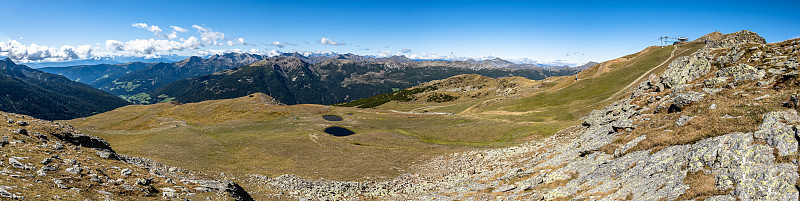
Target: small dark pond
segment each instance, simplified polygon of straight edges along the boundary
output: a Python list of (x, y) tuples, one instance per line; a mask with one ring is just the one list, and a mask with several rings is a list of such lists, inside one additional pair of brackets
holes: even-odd
[(334, 136), (348, 136), (356, 133), (346, 128), (335, 126), (332, 127), (329, 127), (324, 130), (324, 132)]
[(342, 117), (334, 115), (323, 115), (322, 118), (328, 121), (342, 121), (343, 119)]

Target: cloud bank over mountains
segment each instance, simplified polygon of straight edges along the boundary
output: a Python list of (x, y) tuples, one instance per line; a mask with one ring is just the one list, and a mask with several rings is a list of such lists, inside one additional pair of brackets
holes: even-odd
[[(51, 47), (34, 44), (24, 44), (16, 40), (0, 41), (0, 57), (6, 57), (20, 63), (47, 62), (59, 62), (75, 60), (120, 57), (132, 57), (159, 58), (166, 55), (186, 54), (204, 56), (233, 52), (242, 53), (249, 53), (273, 56), (286, 52), (299, 52), (303, 54), (331, 54), (335, 52), (318, 50), (314, 52), (305, 50), (294, 50), (280, 51), (289, 46), (298, 46), (298, 44), (285, 41), (275, 41), (271, 43), (260, 42), (252, 43), (241, 37), (232, 37), (228, 34), (213, 29), (204, 25), (192, 25), (188, 28), (174, 25), (165, 28), (155, 25), (140, 22), (131, 24), (131, 28), (144, 30), (153, 35), (148, 38), (142, 38), (124, 41), (109, 39), (94, 45), (66, 45), (59, 47)], [(383, 50), (373, 50), (371, 55), (378, 57), (405, 56), (414, 60), (483, 60), (497, 58), (493, 56), (459, 56), (452, 54), (430, 54), (422, 52), (416, 52), (408, 48), (388, 50), (388, 46)], [(350, 46), (359, 47), (359, 51), (370, 51), (370, 49), (326, 37), (322, 37), (315, 43), (324, 46)], [(514, 63), (539, 64), (536, 60), (530, 58), (508, 59)], [(268, 50), (268, 46), (276, 49)], [(563, 64), (559, 61), (555, 63)]]
[(172, 30), (168, 33), (158, 26), (145, 23), (133, 23), (131, 27), (142, 29), (152, 33), (155, 38), (139, 39), (124, 41), (109, 39), (97, 46), (87, 45), (52, 47), (34, 44), (23, 44), (16, 40), (11, 40), (0, 42), (0, 56), (6, 57), (21, 63), (38, 62), (57, 62), (84, 59), (121, 56), (135, 56), (153, 58), (189, 50), (201, 52), (201, 48), (217, 46), (228, 46), (251, 45), (243, 38), (234, 38), (205, 26), (197, 25), (192, 25), (193, 32), (188, 29), (177, 26), (169, 26)]

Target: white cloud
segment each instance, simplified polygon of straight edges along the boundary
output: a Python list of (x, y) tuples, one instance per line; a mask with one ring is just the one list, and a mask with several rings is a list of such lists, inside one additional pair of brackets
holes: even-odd
[(230, 40), (225, 43), (229, 45), (229, 46), (240, 45), (240, 44), (243, 45), (247, 45), (247, 44), (244, 39), (245, 38), (238, 38), (234, 40)]
[(192, 25), (192, 28), (197, 29), (199, 29), (197, 30), (203, 32), (210, 31), (205, 28), (201, 26), (197, 25)]
[(283, 52), (281, 52), (277, 50), (271, 50), (269, 51), (268, 51), (266, 55), (269, 56), (277, 56), (281, 54)]
[(196, 52), (199, 55), (205, 56), (212, 55), (221, 55), (230, 52), (241, 52), (241, 49), (207, 49), (203, 50), (200, 50)]
[(376, 56), (381, 57), (388, 57), (393, 56), (392, 52), (388, 50), (383, 50)]
[(411, 50), (406, 48), (402, 48), (401, 51), (403, 53), (410, 53), (413, 51)]
[(232, 40), (227, 41), (223, 41), (226, 37), (224, 33), (220, 32), (213, 31), (211, 28), (205, 27), (198, 25), (192, 25), (192, 28), (197, 29), (198, 33), (200, 33), (200, 40), (210, 45), (214, 45), (219, 46), (227, 44), (227, 45), (231, 46), (235, 45), (242, 44), (246, 45), (243, 38), (239, 38)]
[(334, 41), (328, 38), (324, 37), (317, 41), (321, 44), (326, 45), (332, 45), (336, 46), (341, 45), (345, 45), (343, 44), (345, 43), (341, 42)]
[[(265, 54), (279, 54), (278, 52), (255, 49), (247, 51), (239, 49), (215, 50), (200, 50), (206, 47), (228, 45), (226, 46), (249, 45), (244, 38), (230, 38), (224, 33), (215, 31), (210, 28), (194, 24), (192, 28), (198, 31), (194, 33), (188, 33), (188, 29), (177, 26), (168, 26), (172, 29), (168, 35), (158, 26), (145, 23), (132, 23), (132, 27), (144, 29), (152, 33), (156, 37), (136, 39), (125, 41), (110, 39), (100, 43), (96, 43), (96, 46), (85, 45), (50, 47), (34, 44), (23, 44), (13, 39), (6, 42), (0, 42), (0, 56), (7, 57), (17, 62), (23, 63), (36, 62), (56, 62), (73, 60), (120, 56), (141, 56), (149, 58), (159, 57), (165, 55), (194, 50), (202, 51), (206, 54), (221, 52), (247, 52)], [(295, 44), (287, 43), (279, 43), (283, 46)]]
[[(237, 38), (226, 41), (226, 37), (224, 33), (214, 31), (210, 28), (197, 25), (193, 25), (192, 28), (197, 30), (199, 37), (193, 36), (186, 38), (178, 36), (178, 32), (186, 32), (189, 30), (176, 26), (169, 26), (174, 30), (169, 34), (155, 34), (157, 36), (165, 39), (136, 39), (124, 42), (115, 40), (108, 40), (105, 42), (106, 50), (111, 51), (108, 55), (122, 55), (129, 56), (133, 55), (154, 56), (189, 50), (197, 50), (207, 46), (219, 46), (226, 45), (230, 46), (241, 45), (249, 45), (244, 38)], [(200, 50), (195, 52), (203, 55), (214, 54), (227, 51), (244, 52), (240, 49), (214, 50), (209, 49), (207, 50)], [(145, 28), (151, 30), (155, 30), (156, 25), (149, 26), (144, 23), (135, 23), (133, 27)]]
[(241, 49), (208, 49), (196, 51), (198, 55), (206, 56), (211, 55), (221, 55), (227, 53), (246, 53), (263, 55), (272, 56), (276, 56), (281, 54), (281, 52), (276, 50), (269, 50), (253, 48), (251, 49), (246, 51)]
[(52, 62), (91, 58), (93, 54), (92, 49), (90, 45), (81, 45), (77, 47), (66, 45), (59, 48), (43, 46), (34, 44), (28, 45), (22, 44), (15, 40), (10, 40), (6, 42), (0, 42), (0, 56), (8, 57), (16, 62), (24, 63), (45, 61)]
[(165, 38), (172, 39), (176, 39), (178, 38), (177, 33), (178, 32), (174, 31), (170, 34), (165, 36), (167, 37)]
[(508, 59), (508, 61), (509, 61), (520, 64), (538, 64), (540, 63), (536, 60), (535, 60), (532, 58), (525, 57), (525, 58), (512, 59)]
[(275, 41), (271, 44), (274, 46), (281, 48), (285, 47), (287, 45), (284, 43), (282, 43), (278, 41)]
[(114, 51), (124, 51), (124, 43), (121, 42), (116, 40), (107, 40), (105, 43), (107, 49)]
[[(410, 54), (402, 54), (398, 52), (399, 53), (395, 53), (395, 55), (404, 55), (410, 59), (419, 60), (440, 60), (457, 61), (461, 61), (470, 59), (478, 61), (486, 60), (496, 58), (495, 56), (457, 56), (452, 54), (448, 55), (440, 54), (416, 53)], [(378, 55), (383, 55), (383, 53)]]
[(145, 23), (135, 23), (131, 25), (134, 27), (141, 28), (149, 31), (153, 33), (153, 35), (162, 38), (174, 40), (179, 38), (177, 34), (179, 32), (186, 32), (187, 30), (183, 28), (176, 26), (170, 26), (173, 30), (170, 34), (166, 34), (162, 33), (163, 30), (159, 27), (155, 25), (149, 25)]
[(253, 48), (246, 52), (253, 54), (256, 54), (270, 56), (277, 56), (283, 53), (277, 50), (273, 50), (259, 49)]
[(134, 27), (141, 28), (147, 30), (156, 34), (160, 33), (162, 30), (157, 26), (156, 25), (148, 26), (148, 24), (144, 23), (135, 23), (131, 25)]
[(184, 28), (176, 26), (170, 26), (174, 31), (181, 32), (187, 32), (188, 30)]
[(266, 45), (273, 46), (280, 48), (283, 48), (287, 46), (296, 46), (296, 44), (291, 43), (287, 42), (283, 42), (275, 41), (270, 44), (266, 44)]
[(123, 43), (115, 40), (107, 40), (106, 43), (107, 48), (111, 50), (116, 51), (140, 54), (150, 55), (173, 52), (176, 51), (182, 51), (188, 49), (197, 49), (203, 46), (198, 39), (192, 36), (187, 39), (182, 38), (178, 41), (174, 40), (150, 39), (137, 39), (129, 41)]

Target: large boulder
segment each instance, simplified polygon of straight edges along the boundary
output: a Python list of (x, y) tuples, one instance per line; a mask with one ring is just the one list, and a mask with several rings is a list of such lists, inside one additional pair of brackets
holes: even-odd
[(768, 144), (777, 148), (779, 156), (798, 155), (797, 127), (790, 125), (795, 124), (800, 121), (800, 118), (795, 110), (787, 110), (785, 111), (781, 111), (771, 112), (763, 115), (763, 123), (759, 126), (759, 130), (753, 133), (755, 138), (764, 140)]
[(661, 81), (666, 88), (672, 88), (678, 85), (685, 84), (708, 73), (711, 69), (710, 61), (703, 57), (697, 56), (683, 56), (677, 58), (670, 63), (667, 69), (661, 76)]
[(678, 107), (681, 108), (693, 102), (696, 102), (701, 100), (704, 98), (705, 94), (699, 92), (689, 91), (690, 92), (676, 94), (674, 100), (673, 99), (673, 104)]
[(745, 64), (739, 64), (727, 68), (723, 68), (716, 72), (717, 77), (725, 77), (729, 76), (733, 77), (733, 81), (735, 82), (747, 80), (755, 80), (762, 79), (766, 74), (765, 70), (760, 70), (752, 66)]

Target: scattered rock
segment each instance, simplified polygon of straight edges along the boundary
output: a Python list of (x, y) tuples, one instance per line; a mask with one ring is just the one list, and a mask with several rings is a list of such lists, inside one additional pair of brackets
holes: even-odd
[(710, 94), (708, 95), (713, 95), (721, 91), (723, 89), (719, 88), (703, 88), (703, 93)]
[(14, 168), (26, 170), (31, 170), (35, 169), (35, 167), (31, 167), (20, 162), (17, 158), (18, 157), (12, 157), (8, 159), (9, 164)]
[(100, 158), (107, 159), (114, 159), (116, 158), (114, 153), (109, 151), (103, 150), (99, 151), (97, 151), (97, 153)]
[(724, 77), (719, 77), (706, 79), (703, 83), (704, 87), (708, 88), (712, 88), (724, 85), (726, 82), (728, 78), (729, 77), (722, 76)]
[(764, 70), (760, 70), (756, 68), (746, 64), (738, 64), (734, 66), (721, 69), (716, 73), (718, 77), (724, 77), (729, 76), (733, 77), (733, 81), (736, 82), (747, 80), (758, 80), (763, 78), (766, 74)]
[(677, 121), (676, 120), (675, 124), (677, 127), (681, 127), (687, 124), (693, 117), (690, 117), (685, 115), (681, 115)]
[(676, 94), (676, 95), (673, 101), (673, 104), (680, 108), (694, 102), (702, 100), (704, 98), (705, 94), (700, 93), (691, 91), (692, 92), (680, 93)]
[(509, 186), (504, 186), (496, 189), (492, 192), (506, 192), (516, 189), (516, 186), (514, 185), (507, 185)]
[(121, 175), (124, 176), (130, 176), (133, 172), (133, 170), (126, 168), (121, 170)]
[(174, 192), (171, 192), (165, 191), (163, 192), (162, 193), (162, 197), (165, 199), (170, 199), (178, 197), (178, 194)]
[(4, 146), (9, 144), (9, 141), (7, 136), (3, 136), (2, 139), (1, 141), (0, 139), (0, 148), (4, 147)]
[(81, 174), (82, 169), (81, 167), (76, 165), (77, 166), (69, 167), (71, 168), (66, 168), (65, 171), (71, 174)]
[(68, 189), (68, 187), (64, 185), (63, 181), (55, 178), (52, 179), (52, 180), (55, 185), (59, 188), (64, 189)]
[(711, 110), (716, 109), (717, 109), (717, 105), (715, 104), (711, 104), (708, 109), (713, 109)]
[(143, 186), (151, 184), (152, 180), (154, 179), (152, 178), (136, 178), (136, 184), (139, 185), (143, 185)]
[(11, 199), (20, 200), (24, 200), (24, 196), (18, 196), (6, 190), (11, 188), (4, 186), (0, 186), (0, 197)]

